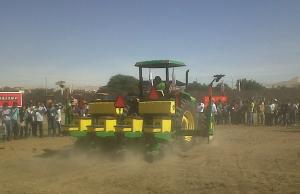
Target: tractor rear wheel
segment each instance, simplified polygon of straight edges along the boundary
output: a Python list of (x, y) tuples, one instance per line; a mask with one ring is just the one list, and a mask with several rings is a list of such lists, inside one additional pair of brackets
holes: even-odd
[[(195, 106), (193, 106), (192, 102), (186, 99), (181, 99), (180, 104), (180, 106), (176, 108), (176, 115), (174, 123), (175, 123), (175, 130), (180, 134), (185, 133), (185, 130), (196, 130), (197, 128), (197, 122)], [(192, 141), (192, 136), (190, 135), (186, 135), (184, 136), (183, 136), (185, 141), (188, 142)]]
[(202, 133), (201, 131), (202, 136), (206, 137), (208, 132), (207, 131), (208, 125), (207, 120), (207, 116), (205, 112), (201, 113), (199, 113), (198, 120), (198, 129), (202, 131)]

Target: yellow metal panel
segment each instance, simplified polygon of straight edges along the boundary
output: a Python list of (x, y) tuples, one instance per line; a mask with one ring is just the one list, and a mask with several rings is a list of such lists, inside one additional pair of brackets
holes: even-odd
[(93, 131), (104, 131), (104, 128), (102, 127), (98, 127), (93, 129), (95, 130)]
[(87, 130), (87, 126), (90, 126), (92, 122), (90, 118), (80, 118), (79, 123), (79, 129), (82, 131), (86, 131)]
[(174, 115), (175, 113), (176, 108), (175, 105), (175, 101), (147, 101), (143, 102), (139, 102), (139, 113), (142, 114), (161, 114)]
[(120, 127), (116, 128), (116, 131), (119, 132), (127, 132), (132, 131), (132, 128), (130, 127)]
[(152, 128), (146, 127), (145, 129), (144, 127), (144, 132), (149, 132), (147, 133), (152, 132), (150, 133), (155, 132), (161, 132), (161, 128)]
[(154, 127), (153, 132), (161, 132), (162, 129), (160, 128), (155, 128)]
[(108, 131), (115, 131), (115, 127), (117, 123), (116, 119), (106, 119), (105, 122), (105, 130)]
[(170, 132), (171, 130), (172, 125), (170, 124), (172, 124), (171, 117), (165, 117), (161, 116), (163, 117), (155, 117), (153, 120), (152, 126), (154, 127), (147, 126), (144, 130), (146, 132)]
[(70, 131), (78, 131), (80, 129), (76, 127), (71, 127), (67, 129)]
[(125, 132), (132, 131), (132, 128), (124, 127), (123, 130)]
[(116, 110), (114, 106), (114, 102), (91, 102), (93, 103), (89, 103), (89, 113), (92, 114), (102, 114), (105, 115), (103, 114), (113, 115), (111, 114), (115, 115), (116, 114)]
[(133, 119), (132, 124), (132, 128), (133, 132), (141, 132), (143, 128), (143, 119)]
[(171, 130), (171, 119), (163, 119), (162, 122), (162, 132), (170, 132)]

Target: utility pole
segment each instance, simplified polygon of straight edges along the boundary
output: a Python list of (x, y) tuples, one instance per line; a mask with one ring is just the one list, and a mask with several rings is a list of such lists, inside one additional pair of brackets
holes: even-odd
[(45, 95), (47, 98), (47, 76), (45, 76)]

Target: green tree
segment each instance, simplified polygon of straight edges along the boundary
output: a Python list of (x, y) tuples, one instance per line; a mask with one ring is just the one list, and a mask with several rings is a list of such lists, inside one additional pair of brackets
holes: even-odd
[(136, 94), (138, 93), (138, 81), (135, 77), (131, 76), (118, 74), (111, 77), (107, 85), (106, 86), (106, 90), (111, 93), (119, 95)]

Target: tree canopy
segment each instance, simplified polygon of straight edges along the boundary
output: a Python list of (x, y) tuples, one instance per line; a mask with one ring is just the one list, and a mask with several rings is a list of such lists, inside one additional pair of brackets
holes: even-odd
[(137, 94), (138, 92), (138, 81), (135, 77), (126, 75), (119, 74), (117, 75), (112, 76), (106, 86), (106, 89), (108, 92), (120, 95), (133, 94)]
[(207, 91), (208, 87), (208, 85), (199, 83), (195, 81), (193, 82), (188, 84), (187, 91), (196, 91), (194, 90), (198, 91), (203, 90)]

